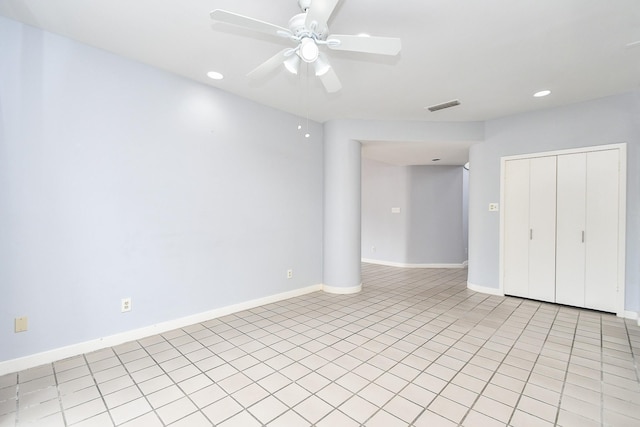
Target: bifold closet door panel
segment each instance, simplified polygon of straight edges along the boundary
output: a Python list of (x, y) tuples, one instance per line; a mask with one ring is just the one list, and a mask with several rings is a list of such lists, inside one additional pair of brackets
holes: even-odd
[(585, 307), (585, 242), (586, 178), (586, 153), (558, 155), (557, 164), (557, 210), (556, 283), (556, 302), (569, 305), (581, 307)]
[(504, 268), (503, 287), (505, 294), (524, 297), (528, 297), (529, 291), (529, 183), (530, 159), (510, 160), (505, 162), (503, 203), (504, 225), (504, 251), (503, 256)]
[(586, 209), (586, 232), (585, 239), (586, 243), (585, 307), (611, 312), (616, 312), (618, 272), (619, 200), (619, 150), (606, 150), (587, 153), (586, 192), (587, 196)]
[(556, 236), (556, 156), (534, 158), (530, 159), (529, 200), (529, 298), (552, 302), (555, 300)]

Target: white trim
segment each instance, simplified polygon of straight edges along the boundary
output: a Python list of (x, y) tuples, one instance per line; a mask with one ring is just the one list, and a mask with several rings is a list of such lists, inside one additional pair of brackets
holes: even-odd
[(184, 317), (113, 335), (79, 343), (15, 359), (0, 362), (0, 376), (6, 374), (20, 371), (70, 357), (118, 345), (176, 329), (268, 304), (323, 290), (323, 285), (318, 284), (240, 303)]
[(625, 311), (622, 317), (633, 320), (638, 320), (640, 323), (640, 319), (639, 316), (637, 312), (629, 311)]
[(622, 149), (626, 150), (626, 143), (620, 142), (621, 143), (616, 143), (592, 146), (579, 147), (567, 149), (563, 149), (541, 152), (535, 152), (516, 155), (505, 156), (501, 157), (501, 161), (505, 161), (512, 160), (532, 158), (538, 157), (553, 156), (571, 154), (588, 152), (601, 151), (615, 149)]
[(467, 282), (467, 288), (470, 290), (481, 293), (493, 295), (498, 296), (504, 296), (504, 294), (501, 289), (479, 285), (474, 284), (470, 282)]
[(468, 260), (462, 263), (456, 264), (450, 263), (452, 264), (410, 264), (394, 262), (369, 259), (362, 258), (360, 262), (387, 266), (405, 268), (432, 268), (455, 269), (460, 269), (465, 268), (468, 264)]
[(334, 286), (322, 285), (322, 290), (327, 293), (343, 295), (359, 293), (362, 289), (362, 282), (359, 285), (351, 287), (338, 287)]
[(626, 278), (626, 206), (627, 184), (627, 144), (617, 144), (619, 148), (619, 218), (618, 263), (618, 315), (625, 312)]
[(640, 313), (631, 311), (624, 311), (623, 317), (627, 319), (634, 320), (638, 321), (637, 322), (637, 325), (640, 326)]
[[(505, 207), (504, 192), (504, 183), (506, 162), (512, 160), (588, 152), (611, 150), (615, 149), (619, 150), (619, 197), (618, 264), (618, 276), (617, 309), (616, 314), (621, 317), (625, 317), (625, 285), (626, 281), (625, 277), (626, 251), (626, 204), (627, 172), (627, 143), (614, 143), (610, 144), (575, 148), (508, 156), (504, 156), (500, 158), (500, 206)], [(500, 208), (499, 241), (499, 291), (504, 295), (504, 273), (505, 269), (504, 262), (504, 214), (505, 210)]]

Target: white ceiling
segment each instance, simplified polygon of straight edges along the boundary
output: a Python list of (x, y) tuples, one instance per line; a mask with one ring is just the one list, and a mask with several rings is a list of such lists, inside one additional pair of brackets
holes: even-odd
[[(300, 12), (296, 0), (0, 0), (0, 14), (5, 16), (221, 89), (275, 108), (323, 122), (332, 119), (412, 120), (435, 121), (479, 121), (611, 95), (640, 87), (640, 44), (633, 48), (626, 45), (640, 40), (640, 2), (636, 0), (406, 0), (399, 1), (363, 0), (341, 0), (329, 23), (329, 34), (367, 34), (398, 37), (402, 40), (402, 51), (397, 58), (330, 50), (329, 58), (344, 87), (339, 93), (327, 94), (315, 77), (306, 83), (283, 69), (260, 81), (249, 81), (246, 74), (278, 51), (290, 45), (286, 39), (266, 36), (219, 24), (213, 24), (209, 17), (210, 10), (220, 8), (286, 27), (289, 18)], [(403, 164), (403, 151), (416, 158), (416, 142), (393, 141), (397, 156), (388, 155), (387, 161)], [(448, 101), (459, 98), (461, 106), (432, 113), (423, 107)], [(379, 153), (389, 141), (368, 141), (369, 151)], [(205, 75), (212, 69), (226, 75), (222, 81), (209, 80)], [(554, 93), (546, 98), (533, 98), (532, 93), (548, 88)], [(466, 153), (469, 143), (450, 144), (451, 149)]]
[(412, 141), (360, 141), (362, 144), (362, 153), (363, 157), (373, 160), (400, 166), (415, 165), (436, 165), (440, 166), (463, 165), (468, 161), (468, 157), (469, 147), (478, 141), (450, 141), (436, 142), (432, 141), (428, 142)]

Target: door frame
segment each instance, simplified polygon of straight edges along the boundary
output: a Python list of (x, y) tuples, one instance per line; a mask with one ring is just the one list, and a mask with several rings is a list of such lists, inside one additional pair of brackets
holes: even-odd
[[(506, 156), (500, 157), (500, 206), (505, 207), (505, 174), (506, 162), (512, 160), (580, 153), (584, 153), (616, 149), (619, 150), (619, 174), (618, 235), (618, 275), (616, 307), (616, 314), (621, 317), (627, 317), (625, 307), (625, 292), (626, 240), (626, 203), (627, 171), (627, 143), (615, 143), (610, 144), (540, 152)], [(505, 226), (504, 209), (500, 208), (499, 242), (499, 293), (504, 296), (504, 278), (505, 268), (504, 261), (505, 253), (504, 248)]]

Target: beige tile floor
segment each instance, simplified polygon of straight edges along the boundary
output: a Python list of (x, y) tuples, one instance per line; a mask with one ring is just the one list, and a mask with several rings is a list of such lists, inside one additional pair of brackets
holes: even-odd
[(0, 377), (0, 426), (241, 426), (417, 426), (640, 426), (640, 329), (636, 323), (612, 315), (509, 297), (490, 296), (466, 290), (466, 270), (406, 269), (363, 264), (363, 292), (343, 297), (319, 292), (261, 307), (126, 344)]

